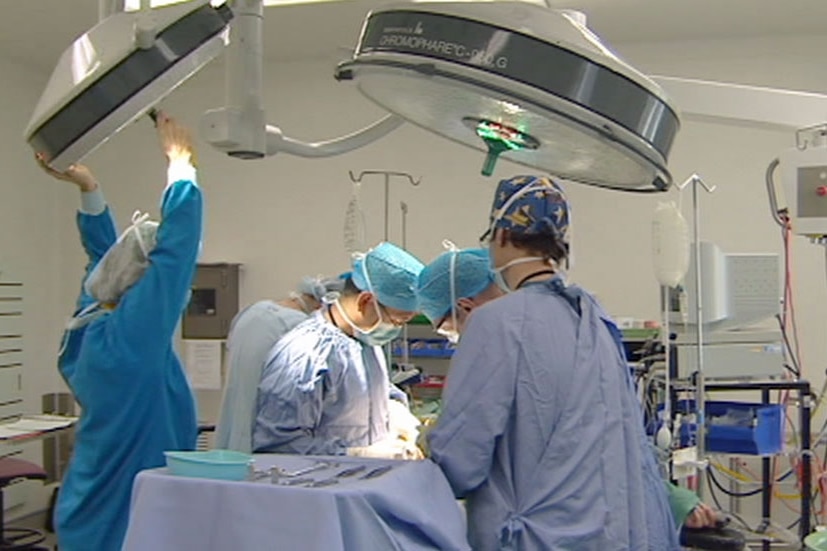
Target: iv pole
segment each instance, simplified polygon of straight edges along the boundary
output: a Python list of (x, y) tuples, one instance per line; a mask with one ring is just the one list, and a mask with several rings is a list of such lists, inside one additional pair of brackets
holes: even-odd
[(716, 186), (705, 183), (698, 174), (694, 174), (677, 187), (681, 190), (692, 184), (693, 212), (693, 231), (695, 274), (695, 302), (697, 349), (696, 395), (695, 401), (696, 411), (696, 443), (698, 463), (701, 468), (698, 472), (696, 493), (702, 498), (705, 478), (705, 444), (706, 430), (704, 386), (704, 368), (703, 349), (704, 345), (702, 285), (701, 280), (702, 273), (700, 247), (700, 208), (698, 198), (698, 187), (702, 187), (709, 193), (715, 192)]
[(422, 179), (414, 179), (411, 174), (403, 172), (370, 170), (363, 171), (356, 177), (352, 171), (349, 171), (349, 176), (353, 184), (361, 184), (364, 176), (380, 175), (384, 176), (384, 239), (386, 242), (389, 238), (389, 189), (391, 177), (405, 178), (413, 186), (418, 186)]
[[(421, 179), (415, 179), (411, 174), (404, 172), (373, 170), (361, 171), (357, 177), (352, 170), (348, 172), (351, 182), (355, 184), (361, 184), (364, 177), (368, 176), (379, 175), (384, 176), (384, 241), (389, 241), (389, 199), (390, 181), (392, 177), (403, 178), (407, 180), (409, 184), (415, 187), (420, 184)], [(402, 201), (402, 237), (403, 241), (402, 245), (403, 249), (406, 248), (406, 225), (407, 205)], [(403, 349), (404, 361), (407, 365), (408, 359), (407, 323), (404, 328), (404, 345)], [(391, 364), (391, 344), (385, 345), (385, 355), (389, 369)]]
[[(401, 213), (402, 247), (403, 249), (407, 250), (407, 221), (408, 205), (403, 200), (400, 204)], [(403, 358), (403, 363), (406, 367), (410, 365), (409, 348), (409, 339), (408, 324), (406, 323), (403, 329), (403, 344), (402, 348)]]

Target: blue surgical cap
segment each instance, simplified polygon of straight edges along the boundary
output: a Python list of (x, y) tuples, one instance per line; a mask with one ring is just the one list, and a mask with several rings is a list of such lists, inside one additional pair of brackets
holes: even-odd
[(527, 235), (550, 234), (566, 249), (570, 243), (570, 205), (561, 187), (550, 178), (530, 176), (517, 176), (512, 178), (503, 180), (498, 185), (492, 207), (489, 231), (493, 232), (496, 228), (501, 228), (517, 234)]
[(419, 309), (434, 325), (451, 313), (452, 302), (451, 287), (451, 258), (456, 255), (454, 270), (455, 300), (463, 297), (474, 298), (495, 281), (490, 266), (489, 250), (480, 248), (444, 252), (420, 272), (417, 291), (419, 302)]
[(344, 287), (344, 280), (338, 278), (324, 278), (320, 276), (314, 277), (307, 276), (302, 279), (298, 286), (298, 292), (305, 295), (312, 296), (319, 302), (329, 293), (334, 292), (341, 292)]
[(383, 242), (363, 255), (358, 255), (354, 257), (351, 276), (354, 284), (358, 289), (375, 293), (379, 303), (387, 307), (408, 312), (417, 312), (417, 304), (416, 287), (418, 277), (424, 266), (417, 258), (400, 248), (388, 242)]

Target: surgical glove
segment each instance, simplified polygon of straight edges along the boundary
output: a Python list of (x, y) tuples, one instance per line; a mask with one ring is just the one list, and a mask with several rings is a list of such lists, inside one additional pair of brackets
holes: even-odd
[(404, 460), (417, 459), (416, 453), (412, 446), (404, 441), (397, 438), (387, 438), (368, 446), (360, 447), (352, 447), (347, 449), (347, 456)]
[(391, 433), (396, 435), (401, 439), (412, 444), (416, 444), (419, 434), (419, 428), (421, 424), (418, 418), (414, 416), (406, 405), (396, 400), (391, 399), (389, 402), (389, 429)]
[(435, 425), (435, 421), (430, 422), (426, 422), (419, 431), (418, 438), (416, 442), (417, 447), (424, 457), (422, 458), (430, 456), (430, 451), (428, 441), (428, 435)]

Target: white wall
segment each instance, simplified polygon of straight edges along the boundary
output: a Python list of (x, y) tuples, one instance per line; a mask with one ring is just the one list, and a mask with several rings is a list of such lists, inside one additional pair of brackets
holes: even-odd
[[(58, 347), (60, 322), (65, 314), (59, 291), (59, 283), (65, 279), (76, 279), (75, 274), (63, 270), (58, 240), (59, 218), (71, 215), (67, 210), (58, 209), (58, 204), (67, 203), (72, 199), (73, 186), (62, 182), (58, 183), (44, 177), (34, 162), (31, 152), (23, 140), (23, 130), (45, 79), (26, 68), (0, 59), (0, 73), (3, 77), (0, 87), (0, 165), (0, 266), (4, 279), (19, 280), (25, 284), (23, 379), (24, 412), (35, 413), (41, 412), (41, 395), (62, 388), (54, 357)], [(12, 515), (21, 515), (45, 507), (45, 491), (34, 491), (25, 507), (12, 511)], [(27, 459), (41, 463), (40, 444), (34, 443), (25, 446)], [(34, 489), (43, 485), (30, 483)]]

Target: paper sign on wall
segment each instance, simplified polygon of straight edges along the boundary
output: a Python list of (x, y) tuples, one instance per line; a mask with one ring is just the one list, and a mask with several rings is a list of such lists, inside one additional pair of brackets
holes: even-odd
[(185, 358), (185, 365), (193, 388), (200, 390), (221, 390), (222, 340), (184, 340), (186, 353)]

